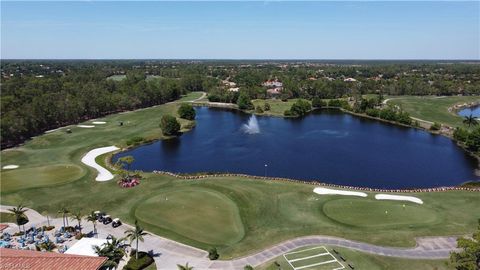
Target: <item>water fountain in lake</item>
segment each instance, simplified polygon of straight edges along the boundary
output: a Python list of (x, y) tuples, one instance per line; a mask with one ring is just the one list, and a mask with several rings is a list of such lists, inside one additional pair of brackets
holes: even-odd
[(260, 133), (260, 131), (257, 119), (256, 119), (255, 115), (252, 115), (249, 119), (247, 124), (242, 125), (242, 129), (245, 133), (250, 134), (255, 134)]

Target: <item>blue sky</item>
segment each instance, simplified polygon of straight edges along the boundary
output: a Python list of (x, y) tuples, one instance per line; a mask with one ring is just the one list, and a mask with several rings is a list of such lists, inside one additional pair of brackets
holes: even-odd
[(1, 58), (6, 59), (19, 58), (54, 59), (168, 58), (193, 59), (480, 59), (480, 1), (465, 2), (395, 2), (361, 1), (345, 2), (339, 1), (329, 2), (106, 2), (9, 2), (1, 1)]

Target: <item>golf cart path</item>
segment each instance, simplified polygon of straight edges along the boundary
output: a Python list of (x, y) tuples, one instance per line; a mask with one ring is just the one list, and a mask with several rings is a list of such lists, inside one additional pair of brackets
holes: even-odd
[[(451, 251), (456, 250), (456, 237), (428, 237), (416, 238), (417, 245), (412, 248), (406, 248), (384, 247), (337, 237), (316, 235), (295, 238), (279, 243), (261, 251), (250, 255), (230, 260), (220, 260), (214, 261), (208, 260), (208, 252), (172, 240), (161, 237), (149, 232), (150, 234), (144, 237), (144, 242), (139, 243), (139, 250), (150, 251), (157, 255), (154, 257), (158, 269), (176, 269), (176, 265), (188, 263), (196, 269), (242, 269), (246, 265), (258, 266), (290, 251), (303, 247), (313, 245), (325, 245), (349, 248), (363, 252), (377, 255), (411, 259), (445, 259), (449, 257)], [(101, 224), (97, 224), (98, 237), (103, 238), (110, 234), (116, 237), (123, 237), (125, 230), (133, 227), (124, 223), (120, 227), (114, 228), (109, 225), (105, 225)], [(38, 226), (46, 224), (46, 217), (31, 209), (29, 209), (26, 214), (30, 221), (26, 225), (27, 228), (33, 225)], [(85, 220), (81, 223), (85, 233), (93, 230), (93, 225)], [(62, 218), (50, 219), (50, 223), (58, 228), (62, 226)], [(4, 212), (13, 206), (8, 206), (0, 205), (0, 211)], [(16, 232), (18, 229), (14, 227), (8, 227), (9, 232)]]
[[(426, 123), (432, 125), (435, 123), (433, 122), (422, 119), (410, 116), (410, 118), (417, 121)], [(386, 105), (388, 101), (396, 99), (401, 99), (401, 97), (398, 97), (394, 98), (389, 98), (382, 101), (382, 104), (385, 105)], [(435, 97), (438, 98), (442, 98), (445, 96), (440, 96), (442, 97)]]
[(194, 103), (192, 102), (196, 102), (200, 100), (201, 100), (207, 96), (207, 93), (206, 92), (202, 92), (202, 95), (198, 98), (187, 102)]

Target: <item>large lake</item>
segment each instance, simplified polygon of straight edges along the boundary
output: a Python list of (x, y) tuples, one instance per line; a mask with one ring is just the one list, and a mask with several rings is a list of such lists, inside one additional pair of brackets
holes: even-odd
[(458, 114), (461, 116), (469, 116), (471, 115), (475, 117), (480, 117), (480, 105), (476, 105), (478, 106), (468, 107), (470, 108), (465, 108), (459, 111)]
[(114, 163), (120, 156), (131, 155), (136, 159), (131, 168), (146, 171), (160, 170), (183, 173), (206, 172), (229, 172), (272, 176), (308, 180), (314, 180), (343, 185), (378, 188), (421, 188), (447, 186), (453, 186), (466, 181), (479, 179), (474, 172), (478, 165), (477, 161), (466, 153), (448, 138), (415, 129), (401, 127), (358, 117), (332, 110), (324, 110), (313, 113), (301, 119), (288, 119), (272, 117), (257, 117), (260, 134), (247, 134), (241, 129), (251, 116), (240, 112), (208, 108), (197, 108), (197, 124), (195, 128), (176, 139), (164, 140), (143, 146), (118, 154), (113, 158)]

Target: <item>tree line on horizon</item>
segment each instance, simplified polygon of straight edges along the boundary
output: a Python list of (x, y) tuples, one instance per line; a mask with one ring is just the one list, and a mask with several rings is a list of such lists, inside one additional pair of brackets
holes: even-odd
[[(480, 65), (471, 64), (393, 63), (353, 65), (353, 64), (291, 63), (285, 62), (277, 63), (221, 61), (179, 61), (153, 60), (137, 61), (133, 60), (59, 61), (38, 60), (22, 61), (2, 61), (1, 96), (1, 148), (11, 147), (48, 130), (113, 113), (157, 105), (172, 101), (191, 91), (206, 91), (210, 100), (215, 101), (237, 103), (240, 94), (249, 99), (268, 98), (267, 89), (261, 85), (265, 80), (278, 80), (284, 84), (279, 99), (301, 98), (309, 100), (318, 99), (334, 99), (369, 94), (396, 95), (480, 95)], [(234, 82), (241, 89), (237, 92), (229, 91), (222, 81)], [(112, 75), (125, 75), (125, 78), (117, 81), (108, 79)], [(347, 82), (344, 78), (354, 78), (356, 82)]]

